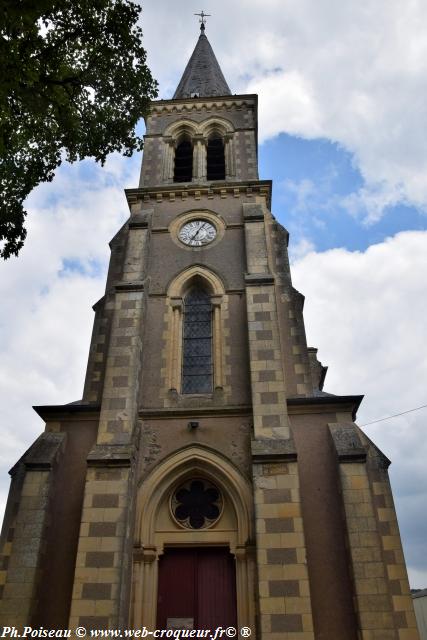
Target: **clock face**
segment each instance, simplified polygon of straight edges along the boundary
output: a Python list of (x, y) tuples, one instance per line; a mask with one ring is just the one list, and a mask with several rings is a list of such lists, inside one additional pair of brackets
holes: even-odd
[(185, 244), (189, 246), (196, 247), (207, 245), (215, 239), (217, 232), (215, 226), (208, 221), (198, 219), (200, 220), (193, 220), (184, 224), (181, 228), (178, 235), (179, 239)]

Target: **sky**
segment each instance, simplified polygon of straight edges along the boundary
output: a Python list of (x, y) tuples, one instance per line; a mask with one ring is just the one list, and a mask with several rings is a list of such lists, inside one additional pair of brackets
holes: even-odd
[[(273, 214), (289, 230), (293, 285), (305, 295), (305, 323), (309, 345), (317, 347), (319, 360), (329, 367), (324, 390), (334, 394), (365, 394), (357, 422), (391, 460), (390, 474), (412, 588), (427, 588), (427, 408), (378, 422), (373, 421), (427, 405), (426, 317), (427, 233), (427, 4), (421, 0), (362, 0), (347, 2), (340, 0), (205, 0), (203, 7), (189, 0), (145, 0), (141, 22), (149, 66), (159, 83), (159, 98), (171, 98), (198, 37), (198, 20), (193, 14), (203, 9), (209, 15), (206, 31), (232, 92), (259, 94), (259, 178), (273, 180)], [(19, 257), (0, 264), (0, 502), (6, 501), (9, 483), (7, 472), (44, 428), (31, 406), (67, 403), (81, 398), (93, 318), (92, 306), (103, 294), (109, 255), (108, 242), (129, 216), (123, 189), (138, 186), (141, 153), (125, 159), (114, 153), (103, 168), (89, 160), (60, 167), (52, 183), (40, 185), (28, 198), (27, 242)]]

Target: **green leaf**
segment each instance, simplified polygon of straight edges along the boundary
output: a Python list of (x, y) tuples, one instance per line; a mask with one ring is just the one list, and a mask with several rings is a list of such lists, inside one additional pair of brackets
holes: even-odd
[(4, 63), (4, 80), (0, 85), (0, 256), (5, 259), (18, 253), (24, 243), (26, 232), (24, 226), (26, 213), (23, 207), (24, 200), (38, 184), (51, 180), (64, 157), (71, 162), (89, 157), (103, 163), (110, 152), (117, 151), (127, 156), (142, 148), (143, 140), (134, 133), (137, 121), (148, 113), (150, 101), (157, 96), (157, 84), (146, 65), (146, 53), (141, 43), (142, 33), (137, 24), (142, 7), (128, 0), (28, 0), (2, 0), (3, 10), (0, 16), (0, 58)]

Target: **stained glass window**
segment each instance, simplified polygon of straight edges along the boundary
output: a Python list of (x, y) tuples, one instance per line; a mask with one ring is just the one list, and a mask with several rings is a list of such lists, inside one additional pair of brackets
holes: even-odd
[(182, 390), (184, 394), (212, 393), (212, 309), (210, 297), (202, 287), (193, 287), (185, 297), (184, 304), (183, 339), (183, 359)]

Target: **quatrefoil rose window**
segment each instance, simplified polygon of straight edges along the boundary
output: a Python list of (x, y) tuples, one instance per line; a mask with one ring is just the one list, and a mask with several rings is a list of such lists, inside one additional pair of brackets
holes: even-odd
[(179, 486), (172, 495), (171, 500), (171, 508), (172, 514), (175, 519), (181, 526), (191, 529), (200, 529), (207, 528), (214, 524), (219, 518), (222, 512), (223, 502), (221, 494), (217, 487), (207, 480), (201, 479), (192, 479)]

